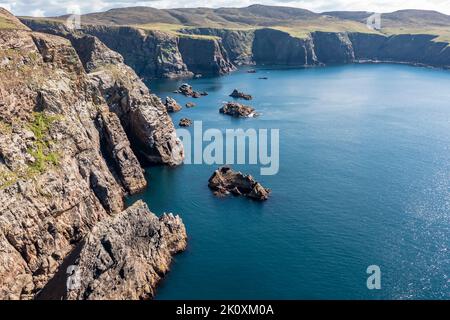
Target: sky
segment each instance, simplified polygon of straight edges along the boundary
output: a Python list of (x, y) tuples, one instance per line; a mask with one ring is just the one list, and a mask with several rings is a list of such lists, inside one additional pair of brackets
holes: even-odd
[(264, 0), (189, 0), (185, 1), (175, 0), (162, 0), (140, 1), (118, 0), (70, 0), (66, 1), (62, 0), (0, 0), (0, 6), (12, 12), (16, 15), (45, 16), (52, 16), (61, 15), (69, 13), (84, 13), (104, 11), (112, 8), (136, 6), (149, 6), (157, 8), (203, 7), (242, 7), (257, 3), (268, 5), (276, 5), (296, 7), (307, 9), (317, 12), (336, 10), (358, 10), (374, 12), (389, 12), (401, 9), (423, 9), (434, 10), (450, 14), (450, 0), (359, 0)]

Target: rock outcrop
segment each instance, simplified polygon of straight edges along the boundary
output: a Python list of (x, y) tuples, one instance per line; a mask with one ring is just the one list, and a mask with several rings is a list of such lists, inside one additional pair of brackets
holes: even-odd
[(171, 214), (164, 214), (160, 219), (151, 213), (145, 203), (137, 202), (132, 206), (116, 216), (104, 220), (97, 224), (86, 238), (76, 263), (78, 267), (77, 274), (80, 280), (79, 286), (68, 292), (68, 299), (97, 300), (101, 299), (114, 300), (138, 300), (154, 298), (156, 285), (168, 271), (172, 255), (185, 250), (187, 237), (185, 228), (180, 218)]
[[(87, 33), (98, 38), (110, 48), (123, 56), (126, 64), (133, 68), (139, 76), (147, 79), (154, 78), (172, 78), (191, 77), (195, 74), (212, 75), (221, 75), (236, 69), (230, 61), (220, 39), (221, 38), (192, 36), (167, 32), (145, 30), (126, 26), (84, 25), (81, 32)], [(37, 31), (48, 32), (57, 28), (64, 28), (63, 23), (51, 22), (42, 20), (25, 18), (21, 20), (32, 29)]]
[(198, 98), (201, 96), (200, 92), (194, 91), (192, 87), (192, 86), (187, 83), (184, 83), (178, 88), (177, 93), (180, 93), (188, 97)]
[(242, 195), (256, 200), (263, 201), (268, 199), (271, 191), (265, 188), (259, 183), (250, 175), (245, 175), (240, 172), (235, 172), (229, 167), (224, 166), (215, 171), (208, 181), (209, 188), (212, 189), (217, 196), (222, 196), (230, 194), (237, 195)]
[(231, 92), (230, 97), (231, 97), (238, 99), (251, 100), (254, 98), (249, 94), (248, 94), (241, 92), (236, 89), (234, 89), (232, 93)]
[(240, 117), (247, 118), (254, 117), (258, 115), (255, 111), (255, 109), (249, 106), (243, 105), (239, 103), (233, 102), (228, 102), (221, 108), (219, 110), (220, 113), (228, 115), (235, 117)]
[[(171, 146), (158, 128), (171, 126), (163, 121), (170, 120), (161, 102), (150, 94), (131, 69), (120, 64), (121, 56), (109, 51), (102, 52), (105, 47), (94, 38), (74, 38), (70, 41), (55, 35), (32, 32), (22, 25), (5, 29), (0, 26), (0, 170), (0, 299), (32, 299), (45, 289), (56, 273), (61, 272), (66, 260), (98, 223), (108, 224), (114, 222), (111, 217), (121, 213), (125, 209), (124, 196), (142, 190), (147, 184), (143, 171), (132, 148), (134, 144), (127, 124), (132, 124), (136, 131), (149, 133), (144, 141), (160, 141), (158, 145), (169, 150)], [(162, 163), (171, 164), (173, 151), (154, 153)], [(11, 15), (2, 12), (2, 17), (15, 21)], [(160, 277), (147, 280), (151, 286)], [(150, 240), (147, 245), (150, 249), (155, 245)], [(155, 220), (149, 215), (150, 224)], [(121, 292), (125, 298), (129, 293)], [(169, 216), (168, 225), (172, 223)]]
[(166, 103), (164, 103), (167, 110), (167, 112), (172, 113), (181, 111), (182, 107), (178, 104), (176, 100), (170, 97), (166, 97), (165, 102)]
[(179, 123), (179, 126), (182, 127), (188, 127), (192, 125), (193, 124), (192, 120), (191, 120), (187, 118), (182, 118)]
[(159, 164), (178, 165), (182, 163), (184, 156), (183, 144), (176, 136), (175, 128), (165, 107), (157, 96), (151, 94), (147, 87), (130, 67), (125, 65), (123, 57), (110, 49), (97, 38), (80, 31), (71, 31), (61, 24), (50, 24), (38, 21), (30, 23), (35, 29), (49, 33), (65, 37), (70, 40), (93, 84), (99, 88), (111, 111), (117, 115), (131, 143), (131, 147), (143, 164)]

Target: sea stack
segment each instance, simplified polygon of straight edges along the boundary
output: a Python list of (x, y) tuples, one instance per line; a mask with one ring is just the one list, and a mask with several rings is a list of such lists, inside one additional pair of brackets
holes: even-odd
[(234, 89), (232, 93), (231, 92), (230, 97), (231, 97), (238, 99), (251, 100), (254, 98), (249, 94), (248, 94), (241, 92), (236, 89)]
[(270, 189), (265, 188), (250, 175), (246, 175), (240, 172), (233, 171), (230, 167), (224, 166), (216, 170), (210, 178), (208, 185), (211, 190), (213, 190), (215, 195), (220, 196), (224, 196), (230, 194), (245, 196), (255, 200), (264, 201), (268, 199), (271, 192)]
[(258, 115), (255, 111), (255, 109), (249, 106), (243, 105), (239, 103), (231, 102), (227, 102), (219, 111), (220, 113), (229, 115), (235, 117), (250, 118)]

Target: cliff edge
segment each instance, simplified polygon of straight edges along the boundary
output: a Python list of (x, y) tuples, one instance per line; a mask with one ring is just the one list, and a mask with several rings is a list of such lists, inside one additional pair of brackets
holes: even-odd
[[(44, 291), (57, 272), (65, 272), (67, 261), (76, 248), (84, 248), (84, 240), (94, 233), (93, 228), (101, 222), (103, 226), (114, 225), (114, 217), (118, 215), (128, 219), (129, 210), (125, 212), (124, 196), (142, 190), (147, 184), (143, 170), (134, 150), (137, 142), (148, 147), (143, 152), (148, 161), (170, 165), (181, 163), (182, 150), (169, 117), (158, 99), (152, 95), (131, 69), (120, 63), (121, 56), (108, 50), (97, 39), (80, 39), (76, 49), (71, 41), (58, 36), (30, 31), (3, 9), (0, 16), (9, 23), (7, 28), (0, 26), (0, 175), (0, 299), (32, 299)], [(161, 234), (161, 241), (171, 239), (175, 234), (181, 239), (186, 239), (181, 219), (169, 216), (179, 227), (166, 235)], [(142, 208), (139, 223), (159, 228), (148, 208)], [(165, 247), (154, 246), (154, 253), (163, 255), (168, 266), (170, 258)], [(144, 126), (138, 130), (140, 140), (134, 141), (135, 131), (130, 131), (129, 126)], [(152, 288), (159, 279), (150, 272), (148, 285)], [(120, 99), (112, 99), (108, 95), (113, 89), (121, 93)], [(133, 238), (122, 245), (134, 247)], [(147, 257), (149, 266), (153, 263), (153, 257)], [(116, 292), (117, 296), (127, 296), (125, 292)], [(138, 222), (130, 217), (129, 224)], [(153, 245), (149, 237), (146, 245)]]

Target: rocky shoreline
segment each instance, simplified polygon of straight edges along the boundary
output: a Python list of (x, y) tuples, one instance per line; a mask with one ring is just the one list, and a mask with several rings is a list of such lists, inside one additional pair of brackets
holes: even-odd
[[(88, 25), (83, 27), (83, 32), (97, 37), (112, 49), (124, 55), (126, 64), (130, 65), (142, 78), (188, 78), (196, 75), (222, 75), (237, 70), (236, 66), (249, 65), (266, 65), (295, 66), (299, 67), (357, 63), (365, 61), (374, 61), (390, 63), (405, 63), (413, 65), (450, 68), (450, 47), (447, 42), (436, 40), (437, 36), (428, 34), (407, 34), (389, 35), (359, 32), (328, 32), (318, 31), (310, 32), (301, 37), (297, 37), (286, 32), (268, 27), (261, 27), (251, 30), (236, 30), (224, 28), (189, 28), (179, 30), (180, 36), (160, 31), (150, 31), (132, 27), (97, 25)], [(21, 20), (33, 30), (45, 32), (59, 32), (65, 26), (42, 20), (25, 18)]]
[[(142, 166), (148, 164), (175, 166), (182, 163), (184, 156), (183, 146), (178, 138), (172, 121), (160, 99), (152, 94), (131, 68), (125, 65), (122, 57), (91, 35), (61, 31), (58, 36), (31, 31), (7, 11), (0, 8), (0, 18), (9, 22), (10, 27), (0, 30), (0, 168), (0, 285), (0, 299), (35, 299), (50, 286), (57, 274), (66, 272), (68, 258), (72, 259), (83, 275), (81, 287), (67, 296), (71, 299), (145, 299), (153, 297), (156, 285), (169, 269), (172, 256), (186, 247), (186, 231), (180, 218), (169, 214), (157, 219), (141, 201), (126, 209), (124, 197), (142, 191), (148, 184)], [(70, 258), (75, 251), (79, 253), (79, 259)]]

